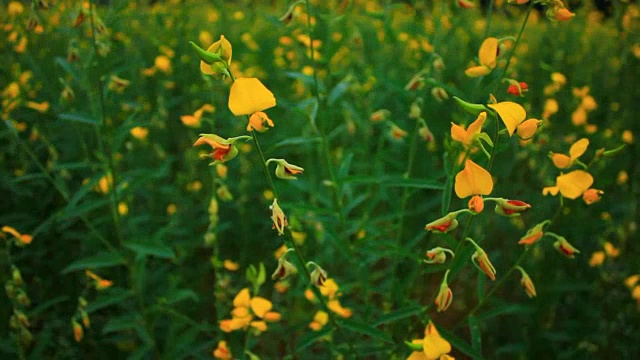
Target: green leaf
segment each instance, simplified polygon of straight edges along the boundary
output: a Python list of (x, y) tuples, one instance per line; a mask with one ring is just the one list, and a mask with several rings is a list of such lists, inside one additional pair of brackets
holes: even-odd
[(198, 295), (192, 290), (188, 289), (177, 289), (171, 293), (166, 296), (166, 305), (170, 305), (189, 299), (195, 302), (197, 302), (200, 300)]
[(420, 314), (422, 311), (422, 307), (418, 306), (408, 306), (410, 307), (403, 308), (386, 314), (379, 318), (374, 324), (374, 326), (379, 326), (379, 325), (393, 322), (407, 318), (416, 315)]
[(176, 258), (175, 252), (167, 246), (162, 244), (145, 243), (133, 242), (127, 242), (123, 246), (133, 251), (138, 255), (145, 256), (154, 256), (159, 258), (175, 260)]
[(115, 304), (121, 304), (127, 299), (133, 296), (133, 292), (129, 290), (120, 288), (109, 288), (99, 293), (96, 299), (90, 302), (86, 309), (87, 313), (92, 313), (99, 310)]
[(341, 179), (342, 183), (347, 184), (379, 184), (382, 186), (392, 187), (425, 189), (440, 190), (444, 189), (443, 185), (435, 180), (431, 179), (407, 179), (402, 176), (396, 175), (391, 175), (389, 176), (348, 176)]
[(470, 316), (468, 319), (470, 332), (472, 341), (472, 347), (476, 352), (481, 354), (481, 332), (480, 325), (476, 316)]
[(75, 206), (66, 207), (59, 213), (58, 217), (58, 221), (66, 220), (67, 219), (80, 217), (82, 215), (110, 204), (110, 199), (108, 198), (95, 201), (89, 201), (81, 205)]
[(91, 115), (86, 114), (68, 113), (58, 114), (59, 119), (68, 121), (77, 122), (94, 126), (98, 125), (96, 119), (92, 118)]
[(443, 328), (438, 328), (438, 331), (442, 337), (452, 344), (451, 345), (461, 352), (477, 360), (482, 360), (483, 356), (470, 345), (468, 343), (451, 332)]
[(256, 286), (258, 287), (265, 283), (266, 279), (266, 270), (264, 264), (261, 262), (260, 261), (258, 274), (256, 280)]
[(374, 338), (381, 340), (388, 343), (394, 343), (390, 336), (386, 333), (366, 323), (353, 320), (342, 319), (341, 324), (345, 328), (354, 332), (361, 334), (367, 335)]
[(118, 317), (112, 317), (104, 326), (101, 333), (105, 334), (122, 331), (124, 330), (135, 329), (142, 320), (139, 314), (133, 313), (125, 315)]
[(291, 137), (278, 142), (273, 145), (269, 148), (269, 152), (281, 147), (289, 146), (310, 145), (316, 143), (321, 143), (321, 137)]
[(485, 321), (491, 318), (502, 315), (509, 314), (520, 314), (529, 313), (534, 310), (532, 306), (523, 304), (500, 304), (488, 310), (477, 315), (477, 319), (480, 321)]
[(96, 255), (80, 259), (75, 261), (62, 270), (62, 274), (66, 274), (77, 270), (94, 269), (112, 267), (122, 265), (126, 263), (125, 258), (118, 253), (114, 252), (104, 252)]
[(303, 350), (310, 346), (314, 343), (322, 339), (331, 333), (335, 329), (327, 326), (320, 330), (307, 333), (301, 336), (300, 337), (295, 347), (295, 353)]

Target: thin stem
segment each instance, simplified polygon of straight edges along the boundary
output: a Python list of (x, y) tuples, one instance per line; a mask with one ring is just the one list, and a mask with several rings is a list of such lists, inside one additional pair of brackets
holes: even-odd
[[(111, 215), (114, 226), (115, 234), (121, 246), (124, 241), (120, 222), (120, 218), (117, 209), (118, 200), (117, 195), (118, 181), (113, 159), (111, 146), (105, 142), (107, 129), (104, 96), (103, 90), (104, 86), (101, 76), (98, 77), (97, 91), (99, 99), (99, 105), (100, 125), (95, 128), (99, 148), (104, 157), (103, 164), (107, 171), (107, 179), (110, 179), (110, 184), (111, 188), (109, 192)], [(91, 33), (94, 50), (94, 57), (98, 52), (98, 44), (96, 35), (95, 18), (96, 6), (94, 0), (90, 0), (90, 17)], [(90, 95), (93, 92), (89, 91)]]
[(516, 38), (513, 48), (510, 53), (502, 73), (496, 84), (496, 87), (500, 85), (504, 76), (505, 76), (514, 54), (517, 47), (518, 46), (532, 10), (534, 5), (534, 1), (530, 1), (530, 3), (526, 13), (525, 18), (523, 22), (519, 32)]

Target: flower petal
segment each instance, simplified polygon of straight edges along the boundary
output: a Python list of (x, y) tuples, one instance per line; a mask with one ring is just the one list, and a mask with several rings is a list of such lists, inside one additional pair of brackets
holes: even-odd
[(257, 78), (237, 78), (231, 87), (228, 104), (229, 108), (233, 114), (237, 116), (242, 115), (248, 115), (276, 106), (276, 100), (272, 92), (265, 87)]
[(261, 318), (263, 318), (266, 313), (271, 310), (272, 306), (272, 305), (271, 301), (261, 297), (255, 297), (250, 300), (251, 311), (252, 310), (255, 315)]
[(481, 65), (480, 66), (476, 66), (469, 68), (465, 70), (465, 74), (470, 77), (479, 77), (484, 76), (490, 73), (492, 69), (488, 68), (487, 66)]
[(593, 177), (588, 172), (581, 170), (575, 170), (569, 173), (561, 175), (557, 177), (557, 186), (561, 194), (565, 197), (571, 199), (575, 199), (582, 195), (587, 190), (590, 188), (594, 181)]
[(439, 359), (443, 355), (451, 351), (451, 345), (446, 340), (439, 336), (431, 334), (425, 337), (422, 344), (423, 346), (423, 351), (427, 359)]
[(479, 50), (478, 56), (481, 64), (491, 69), (495, 68), (497, 63), (498, 43), (498, 39), (493, 37), (489, 37), (483, 41)]
[(583, 155), (587, 148), (589, 144), (589, 140), (585, 138), (582, 138), (574, 143), (571, 147), (569, 151), (570, 156), (571, 160), (574, 160), (578, 158), (582, 155)]
[(467, 160), (465, 164), (465, 168), (456, 175), (455, 182), (455, 189), (456, 195), (460, 198), (465, 198), (472, 195), (477, 195), (479, 194), (486, 195), (490, 194), (493, 188), (493, 181), (489, 172), (475, 163), (471, 160)]
[(520, 105), (516, 103), (506, 101), (508, 102), (502, 102), (495, 104), (489, 104), (488, 106), (496, 111), (502, 120), (506, 127), (508, 131), (510, 136), (512, 136), (518, 125), (524, 121), (526, 117), (526, 112), (524, 108)]
[(249, 290), (248, 288), (244, 288), (237, 294), (233, 301), (233, 306), (236, 307), (246, 307), (248, 308), (250, 304), (250, 295)]

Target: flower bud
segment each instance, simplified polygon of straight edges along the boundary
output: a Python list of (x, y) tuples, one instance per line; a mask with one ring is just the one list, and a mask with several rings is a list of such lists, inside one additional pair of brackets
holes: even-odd
[(433, 231), (438, 232), (445, 233), (455, 229), (458, 225), (456, 218), (461, 212), (470, 212), (469, 210), (465, 209), (451, 212), (443, 217), (436, 220), (430, 223), (425, 226), (425, 230)]
[(587, 205), (590, 205), (601, 200), (601, 195), (605, 193), (601, 190), (590, 188), (584, 192), (582, 196), (584, 201)]
[(449, 96), (445, 89), (441, 87), (434, 87), (431, 91), (431, 95), (439, 102), (443, 102), (449, 99)]
[(497, 203), (495, 208), (495, 212), (503, 216), (511, 217), (520, 216), (520, 214), (532, 206), (520, 200), (510, 200), (501, 198), (492, 199)]
[(468, 205), (468, 209), (477, 214), (478, 213), (482, 212), (484, 208), (484, 200), (482, 196), (480, 195), (475, 195), (469, 200)]
[(474, 264), (478, 269), (482, 271), (493, 281), (495, 281), (495, 277), (496, 271), (494, 267), (490, 261), (485, 251), (480, 247), (470, 238), (466, 238), (466, 240), (472, 243), (476, 250), (472, 256), (471, 259)]
[(276, 162), (277, 166), (275, 172), (275, 174), (278, 178), (286, 180), (297, 180), (296, 175), (302, 174), (304, 170), (303, 168), (292, 164), (289, 164), (286, 160), (282, 159), (270, 159), (266, 161), (267, 166), (272, 162)]
[(528, 119), (516, 126), (516, 133), (518, 137), (522, 140), (528, 140), (532, 138), (535, 134), (537, 132), (538, 128), (542, 122), (542, 121), (535, 119)]
[(516, 270), (517, 269), (521, 272), (522, 276), (521, 280), (521, 284), (529, 298), (535, 297), (537, 294), (536, 295), (536, 290), (534, 285), (530, 278), (523, 268), (519, 266), (516, 266)]
[(450, 269), (445, 274), (444, 278), (440, 286), (440, 289), (437, 296), (435, 300), (435, 304), (438, 312), (446, 311), (449, 306), (451, 305), (452, 301), (452, 292), (447, 283), (447, 279)]
[(272, 214), (271, 218), (274, 224), (272, 228), (277, 229), (279, 235), (284, 235), (284, 229), (288, 226), (288, 222), (284, 213), (280, 207), (275, 197), (272, 204), (270, 207)]
[(518, 243), (526, 245), (531, 245), (538, 241), (544, 234), (543, 229), (545, 225), (551, 222), (550, 220), (545, 220), (527, 231), (527, 233), (522, 237)]
[(310, 273), (310, 279), (311, 283), (317, 287), (319, 287), (323, 286), (327, 278), (327, 274), (326, 271), (316, 264), (311, 263), (315, 265), (315, 269)]
[(14, 283), (16, 286), (20, 286), (23, 284), (23, 280), (21, 276), (21, 274), (18, 268), (13, 265), (11, 267), (12, 275), (12, 279)]
[(564, 237), (549, 233), (548, 234), (553, 236), (557, 239), (553, 246), (557, 250), (562, 254), (567, 257), (570, 258), (574, 258), (576, 253), (580, 253), (580, 251), (571, 245)]
[(290, 275), (297, 273), (297, 268), (293, 264), (286, 260), (286, 256), (289, 251), (293, 251), (293, 249), (290, 249), (282, 255), (278, 260), (278, 266), (272, 275), (272, 280), (282, 280), (286, 279)]
[(528, 92), (528, 84), (524, 82), (518, 82), (514, 81), (508, 86), (507, 91), (508, 93), (517, 96), (523, 96), (523, 92)]
[(79, 343), (82, 339), (84, 334), (82, 326), (75, 320), (72, 320), (72, 327), (75, 341)]
[(446, 260), (446, 253), (449, 253), (452, 257), (454, 256), (454, 252), (452, 250), (445, 248), (440, 247), (436, 247), (426, 252), (426, 257), (430, 260), (423, 260), (425, 263), (430, 264), (441, 264), (445, 262)]

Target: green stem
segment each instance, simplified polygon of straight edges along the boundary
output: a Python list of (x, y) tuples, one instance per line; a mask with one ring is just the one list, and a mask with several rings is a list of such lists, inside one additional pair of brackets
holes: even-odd
[[(111, 216), (114, 226), (115, 234), (121, 246), (124, 241), (121, 228), (120, 219), (117, 209), (118, 200), (117, 195), (118, 183), (117, 175), (114, 164), (113, 159), (111, 146), (104, 140), (108, 138), (109, 130), (106, 121), (105, 105), (103, 89), (104, 85), (100, 76), (98, 76), (97, 93), (99, 100), (99, 104), (100, 108), (98, 112), (100, 116), (100, 125), (95, 127), (96, 135), (100, 151), (103, 155), (103, 165), (107, 174), (107, 179), (111, 178), (110, 185), (111, 188), (109, 192)], [(96, 6), (94, 0), (90, 0), (90, 19), (91, 33), (94, 50), (94, 57), (98, 52), (98, 46), (96, 34), (95, 19)], [(94, 92), (89, 89), (90, 94)]]

